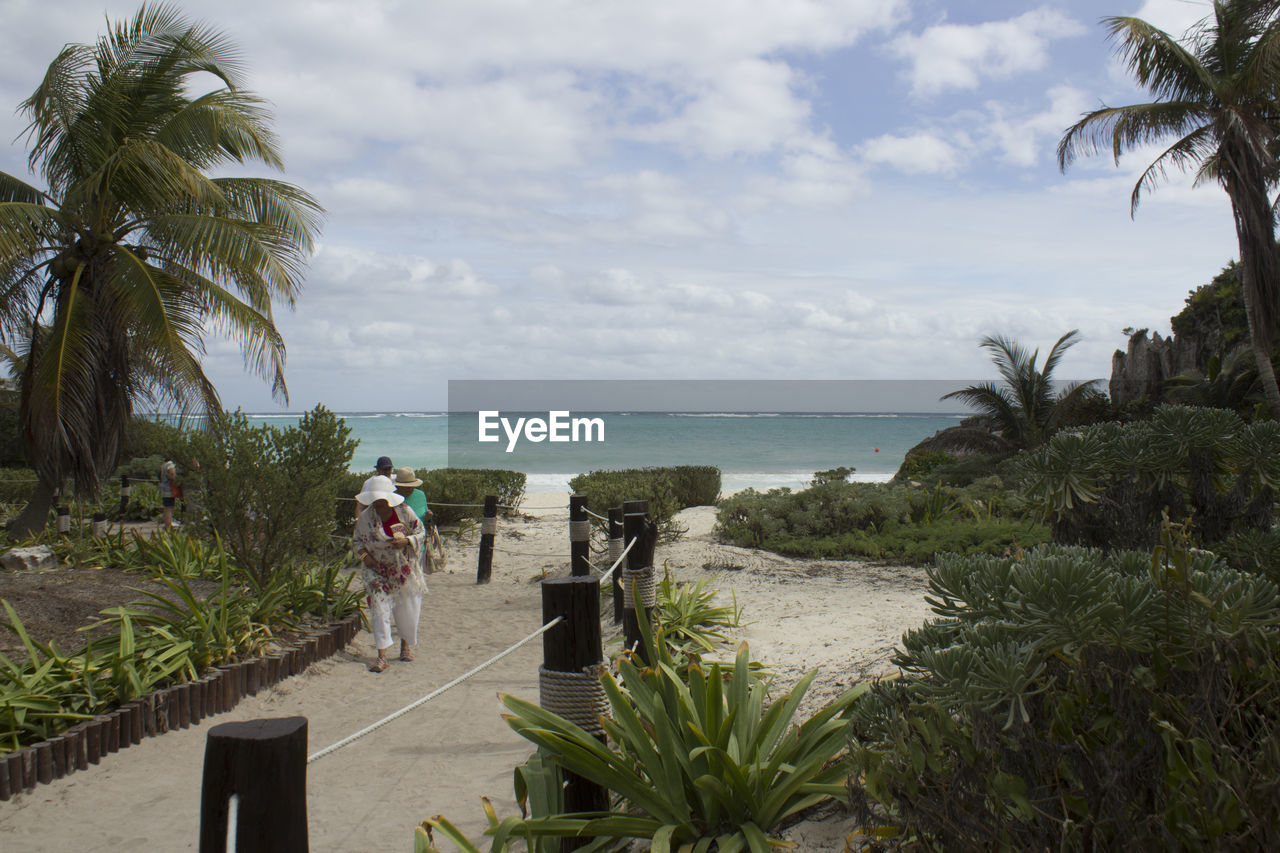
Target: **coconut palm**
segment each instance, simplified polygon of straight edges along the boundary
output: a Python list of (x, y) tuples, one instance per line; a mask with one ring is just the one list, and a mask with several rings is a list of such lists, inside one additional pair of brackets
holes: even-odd
[(1270, 412), (1280, 418), (1280, 391), (1270, 357), (1280, 316), (1280, 254), (1277, 250), (1274, 215), (1270, 195), (1277, 182), (1278, 95), (1280, 91), (1280, 27), (1275, 18), (1276, 3), (1253, 0), (1215, 0), (1212, 14), (1181, 42), (1140, 18), (1110, 17), (1104, 20), (1133, 77), (1155, 97), (1151, 103), (1093, 109), (1067, 130), (1058, 147), (1059, 166), (1064, 170), (1078, 157), (1109, 148), (1116, 159), (1126, 150), (1173, 141), (1142, 173), (1131, 194), (1131, 213), (1136, 211), (1142, 192), (1155, 187), (1171, 169), (1195, 171), (1196, 183), (1218, 182), (1229, 196), (1236, 224), (1244, 300), (1253, 352)]
[(1056, 391), (1052, 375), (1064, 353), (1079, 340), (1079, 330), (1072, 330), (1059, 338), (1047, 355), (1042, 366), (1037, 366), (1039, 349), (1029, 353), (1024, 346), (1004, 336), (985, 337), (979, 345), (989, 351), (1004, 384), (985, 382), (946, 394), (941, 399), (958, 399), (969, 404), (995, 422), (1003, 438), (1021, 449), (1038, 446), (1057, 430), (1068, 408), (1093, 392), (1098, 380), (1068, 383)]
[(206, 333), (226, 334), (241, 344), (247, 367), (270, 382), (277, 399), (288, 400), (283, 374), (285, 346), (273, 319), (274, 300), (292, 307), (302, 284), (303, 266), (318, 231), (321, 208), (309, 194), (287, 183), (269, 178), (210, 176), (236, 163), (255, 162), (278, 170), (283, 167), (263, 100), (243, 88), (238, 53), (222, 34), (165, 6), (145, 6), (129, 21), (116, 25), (93, 45), (67, 45), (53, 61), (35, 92), (20, 107), (28, 118), (29, 168), (44, 177), (44, 190), (0, 172), (0, 336), (21, 355), (21, 425), (29, 457), (42, 484), (17, 528), (42, 527), (53, 490), (69, 476), (80, 490), (92, 490), (112, 469), (134, 406), (143, 402), (185, 413), (218, 412), (219, 396), (200, 366)]

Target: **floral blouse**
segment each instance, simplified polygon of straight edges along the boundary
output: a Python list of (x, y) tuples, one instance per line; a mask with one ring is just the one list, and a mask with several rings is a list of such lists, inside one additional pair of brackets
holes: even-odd
[(426, 592), (426, 583), (422, 574), (420, 556), (425, 544), (426, 529), (414, 512), (402, 504), (391, 509), (405, 528), (411, 547), (403, 550), (396, 547), (384, 530), (383, 524), (373, 507), (366, 508), (357, 519), (353, 536), (353, 548), (357, 555), (366, 550), (376, 564), (371, 568), (361, 561), (361, 575), (370, 596), (377, 594), (394, 596), (407, 584), (421, 592)]

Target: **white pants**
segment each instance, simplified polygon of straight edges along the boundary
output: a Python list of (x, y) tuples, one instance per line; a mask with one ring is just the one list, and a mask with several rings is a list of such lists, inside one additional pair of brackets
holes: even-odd
[(384, 650), (392, 645), (391, 623), (394, 617), (396, 629), (401, 639), (411, 646), (416, 645), (418, 626), (422, 601), (422, 594), (410, 584), (405, 584), (395, 596), (375, 595), (369, 597), (369, 618), (377, 650)]

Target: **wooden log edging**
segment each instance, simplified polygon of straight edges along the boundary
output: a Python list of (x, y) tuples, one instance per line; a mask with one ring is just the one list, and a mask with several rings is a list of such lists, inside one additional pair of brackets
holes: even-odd
[(196, 681), (175, 684), (133, 699), (110, 711), (75, 725), (51, 739), (0, 756), (0, 803), (16, 795), (96, 764), (108, 755), (173, 729), (186, 728), (210, 716), (232, 710), (239, 701), (304, 670), (311, 664), (332, 656), (351, 642), (362, 627), (361, 614), (358, 610), (347, 617), (296, 638), (294, 644), (268, 656), (249, 659), (217, 667)]

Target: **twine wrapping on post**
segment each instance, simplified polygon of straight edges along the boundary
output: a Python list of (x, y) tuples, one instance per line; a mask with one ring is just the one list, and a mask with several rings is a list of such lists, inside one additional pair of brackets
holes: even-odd
[(608, 559), (611, 565), (617, 563), (623, 552), (623, 538), (608, 539)]
[(576, 521), (569, 521), (569, 537), (571, 541), (588, 541), (590, 537), (590, 520)]
[(631, 610), (635, 609), (633, 594), (633, 587), (639, 595), (641, 605), (646, 608), (653, 608), (656, 602), (656, 589), (654, 579), (653, 566), (648, 566), (633, 570), (625, 568), (622, 572), (622, 578), (624, 602), (624, 609)]
[(496, 535), (497, 531), (497, 518), (495, 517), (491, 518), (487, 517), (482, 519), (481, 526), (481, 535)]
[(594, 735), (604, 735), (601, 718), (608, 715), (610, 708), (601, 680), (606, 668), (603, 663), (584, 668), (583, 672), (565, 672), (549, 670), (544, 666), (539, 668), (539, 703), (542, 708), (566, 719)]

